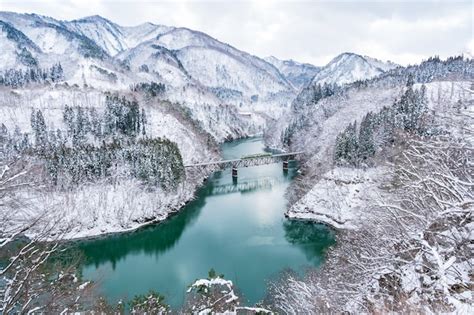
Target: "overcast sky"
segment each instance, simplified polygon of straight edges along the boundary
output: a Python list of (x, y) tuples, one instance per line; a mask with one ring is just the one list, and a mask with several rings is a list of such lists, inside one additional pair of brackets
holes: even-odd
[(474, 54), (473, 24), (474, 6), (472, 1), (432, 1), (428, 0), (402, 1), (313, 1), (289, 0), (283, 1), (259, 0), (245, 1), (229, 0), (187, 1), (117, 0), (0, 0), (0, 10), (47, 15), (58, 19), (69, 20), (97, 14), (107, 18), (121, 25), (136, 25), (147, 21), (159, 24), (186, 27), (204, 32), (237, 48), (262, 57), (272, 55), (282, 59), (292, 59), (317, 65), (323, 65), (339, 53), (349, 51), (403, 64), (416, 63), (432, 55), (447, 56), (464, 53)]

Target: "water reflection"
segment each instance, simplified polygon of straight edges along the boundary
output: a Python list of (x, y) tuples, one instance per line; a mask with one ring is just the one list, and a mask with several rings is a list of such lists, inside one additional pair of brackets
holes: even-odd
[(283, 227), (285, 231), (285, 239), (290, 243), (296, 246), (302, 250), (308, 260), (314, 263), (319, 263), (321, 260), (321, 254), (324, 253), (324, 250), (335, 243), (335, 236), (333, 231), (324, 225), (306, 221), (296, 220), (284, 220)]
[(130, 254), (143, 252), (148, 255), (155, 255), (171, 249), (177, 243), (186, 227), (188, 227), (194, 223), (205, 203), (206, 198), (199, 198), (199, 195), (205, 195), (212, 191), (212, 185), (208, 185), (198, 192), (198, 197), (190, 203), (177, 215), (159, 224), (159, 228), (154, 225), (148, 226), (131, 233), (118, 234), (95, 240), (81, 242), (78, 246), (87, 258), (85, 262), (88, 265), (93, 264), (97, 267), (101, 264), (107, 262), (111, 262), (114, 270), (117, 262), (122, 258)]
[(241, 181), (238, 181), (234, 178), (232, 183), (216, 185), (212, 187), (211, 195), (229, 194), (231, 193), (242, 192), (240, 193), (252, 192), (263, 189), (271, 189), (275, 185), (285, 182), (284, 178), (278, 177), (260, 177), (262, 178), (245, 179)]

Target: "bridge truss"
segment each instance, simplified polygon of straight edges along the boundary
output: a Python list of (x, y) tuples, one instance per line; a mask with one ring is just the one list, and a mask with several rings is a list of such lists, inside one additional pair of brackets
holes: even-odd
[(243, 157), (245, 158), (226, 160), (205, 162), (201, 163), (189, 164), (185, 165), (185, 168), (200, 167), (214, 166), (218, 166), (222, 168), (231, 168), (246, 167), (263, 165), (276, 163), (283, 162), (295, 159), (297, 155), (303, 154), (303, 151), (298, 151), (296, 152), (284, 153), (271, 155), (257, 156)]

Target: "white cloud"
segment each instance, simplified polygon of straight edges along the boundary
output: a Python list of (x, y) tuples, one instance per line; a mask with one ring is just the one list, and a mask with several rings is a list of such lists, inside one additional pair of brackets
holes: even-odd
[(402, 64), (415, 63), (434, 54), (444, 57), (472, 50), (473, 26), (473, 5), (471, 1), (431, 1), (427, 0), (409, 1), (307, 1), (273, 1), (269, 0), (225, 1), (210, 0), (204, 1), (103, 0), (0, 0), (0, 10), (43, 14), (60, 19), (73, 19), (96, 14), (106, 17), (121, 25), (136, 25), (147, 21), (160, 24), (186, 27), (202, 31), (218, 39), (250, 53), (260, 56), (273, 55), (277, 57), (322, 65), (341, 52), (350, 51), (369, 55), (384, 60), (388, 59)]

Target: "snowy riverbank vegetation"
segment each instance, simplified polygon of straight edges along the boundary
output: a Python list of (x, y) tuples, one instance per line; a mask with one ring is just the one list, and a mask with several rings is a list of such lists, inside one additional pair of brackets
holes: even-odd
[[(41, 177), (41, 188), (33, 191), (22, 190), (15, 193), (39, 197), (45, 205), (59, 210), (49, 212), (62, 217), (65, 222), (70, 221), (62, 228), (72, 229), (67, 237), (74, 237), (72, 231), (84, 234), (76, 224), (81, 221), (82, 230), (91, 230), (90, 235), (101, 233), (99, 229), (112, 230), (120, 227), (124, 230), (132, 228), (134, 223), (143, 223), (160, 218), (166, 213), (160, 209), (164, 204), (176, 209), (180, 203), (188, 199), (191, 195), (183, 195), (185, 173), (181, 154), (177, 144), (165, 138), (154, 138), (147, 135), (147, 117), (145, 112), (136, 101), (131, 101), (117, 95), (107, 95), (105, 101), (105, 108), (102, 113), (93, 108), (64, 106), (62, 115), (64, 128), (55, 130), (48, 126), (41, 110), (33, 110), (30, 117), (31, 133), (22, 133), (17, 129), (11, 133), (3, 124), (1, 137), (5, 161), (16, 163), (32, 160)], [(21, 210), (17, 216), (19, 220), (22, 215)], [(59, 209), (53, 205), (59, 202)], [(123, 209), (126, 204), (131, 209)], [(96, 190), (99, 184), (103, 189)], [(128, 195), (135, 190), (135, 195)], [(155, 212), (156, 206), (160, 212)], [(75, 222), (75, 226), (69, 226)]]
[[(329, 251), (326, 263), (320, 271), (312, 271), (302, 278), (288, 272), (271, 285), (266, 303), (270, 309), (285, 313), (370, 312), (447, 312), (472, 313), (472, 241), (473, 185), (472, 162), (474, 126), (473, 87), (474, 74), (471, 60), (458, 57), (442, 61), (433, 57), (419, 66), (394, 70), (357, 87), (349, 86), (341, 94), (320, 100), (308, 111), (322, 119), (301, 128), (293, 137), (292, 148), (300, 149), (308, 141), (316, 142), (317, 146), (309, 146), (301, 177), (290, 189), (291, 198), (295, 201), (286, 214), (293, 219), (315, 220), (331, 225), (338, 230), (337, 245)], [(377, 96), (373, 86), (379, 87), (388, 83), (393, 96), (383, 99)], [(322, 115), (321, 107), (333, 106), (333, 112), (328, 116)], [(403, 86), (397, 87), (392, 84), (405, 80)]]
[(437, 57), (406, 67), (351, 53), (340, 54), (324, 67), (253, 56), (198, 31), (149, 23), (131, 27), (121, 26), (97, 15), (67, 22), (40, 15), (0, 12), (0, 232), (0, 311), (4, 313), (64, 313), (82, 311), (113, 313), (165, 313), (171, 310), (157, 291), (111, 306), (94, 291), (94, 284), (82, 281), (76, 266), (80, 256), (64, 257), (69, 240), (127, 231), (165, 219), (183, 207), (213, 169), (185, 169), (184, 164), (219, 159), (218, 142), (264, 133), (268, 147), (304, 152), (300, 175), (287, 191), (290, 206), (286, 214), (292, 220), (315, 220), (338, 229), (337, 243), (327, 254), (327, 261), (320, 270), (309, 270), (303, 277), (286, 271), (278, 281), (270, 283), (268, 295), (262, 304), (266, 309), (245, 307), (233, 283), (214, 273), (190, 285), (183, 312), (252, 314), (273, 311), (280, 313), (429, 313), (444, 312), (473, 313), (472, 278), (473, 207), (474, 61), (461, 55), (443, 60)]

